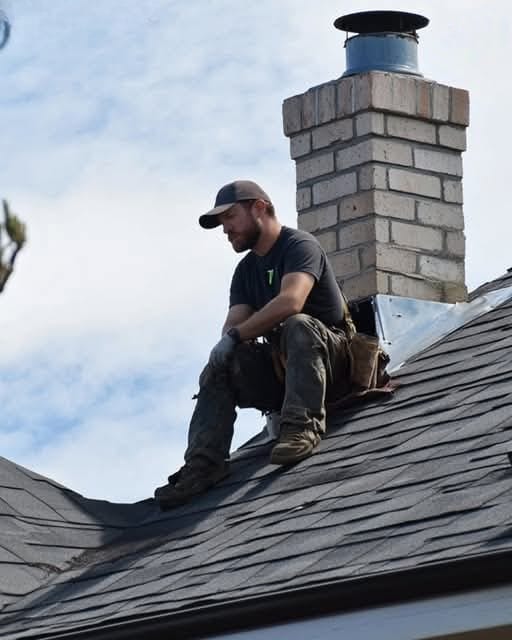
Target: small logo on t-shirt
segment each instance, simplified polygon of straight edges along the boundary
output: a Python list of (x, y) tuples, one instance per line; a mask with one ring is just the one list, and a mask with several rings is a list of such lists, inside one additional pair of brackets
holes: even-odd
[(267, 270), (268, 283), (270, 287), (271, 286), (273, 281), (274, 275), (274, 269), (269, 269), (271, 270)]

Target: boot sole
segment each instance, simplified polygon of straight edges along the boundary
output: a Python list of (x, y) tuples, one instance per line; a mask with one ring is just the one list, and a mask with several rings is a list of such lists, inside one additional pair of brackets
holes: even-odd
[(294, 455), (282, 453), (278, 451), (275, 452), (274, 450), (271, 452), (270, 461), (271, 464), (280, 465), (288, 465), (296, 463), (301, 461), (312, 455), (315, 447), (312, 444), (311, 447), (305, 451), (299, 453)]

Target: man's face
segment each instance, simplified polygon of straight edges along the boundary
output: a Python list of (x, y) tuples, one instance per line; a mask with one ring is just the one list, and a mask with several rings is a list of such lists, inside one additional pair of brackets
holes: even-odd
[(219, 215), (219, 220), (228, 239), (234, 250), (238, 253), (246, 251), (253, 248), (256, 244), (261, 234), (261, 228), (258, 220), (253, 212), (253, 207), (237, 203), (227, 211)]

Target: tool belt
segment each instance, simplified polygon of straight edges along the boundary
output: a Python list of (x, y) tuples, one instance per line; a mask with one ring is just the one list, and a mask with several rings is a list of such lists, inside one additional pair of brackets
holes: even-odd
[[(341, 294), (344, 317), (342, 329), (347, 339), (348, 354), (349, 362), (350, 392), (337, 400), (331, 407), (336, 408), (352, 404), (367, 396), (372, 397), (392, 394), (394, 387), (390, 383), (390, 375), (385, 371), (390, 359), (381, 346), (377, 337), (358, 332), (351, 316), (348, 304), (343, 294)], [(277, 378), (284, 384), (286, 372), (286, 360), (279, 348), (279, 341), (275, 339), (278, 335), (278, 331), (270, 341), (272, 345), (272, 361)]]
[(349, 344), (350, 372), (350, 377), (352, 390), (356, 392), (383, 387), (389, 382), (390, 378), (386, 371), (386, 367), (389, 362), (389, 357), (380, 346), (378, 338), (361, 333), (356, 333), (353, 337)]
[[(390, 382), (390, 377), (385, 368), (389, 362), (389, 357), (380, 345), (377, 337), (356, 332), (348, 342), (348, 350), (351, 391), (358, 394), (364, 391), (385, 387)], [(286, 361), (284, 355), (274, 343), (271, 352), (274, 370), (279, 381), (283, 383), (285, 379)]]

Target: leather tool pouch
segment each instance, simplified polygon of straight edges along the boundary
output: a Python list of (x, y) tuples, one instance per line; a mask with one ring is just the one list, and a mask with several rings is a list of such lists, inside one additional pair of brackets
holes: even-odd
[(385, 370), (386, 366), (389, 362), (389, 358), (379, 345), (379, 341), (377, 337), (372, 336), (361, 333), (356, 333), (352, 338), (349, 344), (349, 351), (352, 391), (357, 392), (383, 387), (389, 380), (389, 376)]

